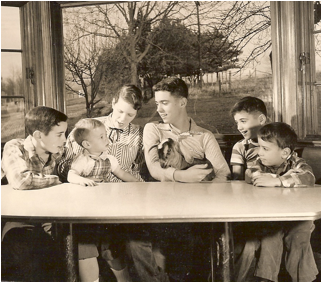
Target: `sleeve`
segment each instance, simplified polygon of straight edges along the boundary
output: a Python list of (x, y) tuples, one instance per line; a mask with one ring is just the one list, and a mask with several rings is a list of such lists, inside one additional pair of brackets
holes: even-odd
[(239, 142), (238, 142), (233, 146), (232, 153), (230, 163), (230, 165), (245, 165), (244, 156), (244, 154), (241, 149), (242, 144)]
[(72, 171), (76, 174), (80, 176), (83, 176), (84, 171), (89, 167), (88, 161), (84, 155), (80, 154), (77, 156), (72, 160), (71, 161), (70, 169), (67, 171)]
[(141, 172), (141, 171), (145, 164), (145, 161), (143, 147), (143, 130), (140, 126), (138, 133), (137, 142), (137, 153), (134, 161), (131, 167), (131, 171), (133, 172), (137, 172), (139, 176)]
[(297, 161), (295, 164), (292, 169), (291, 169), (283, 175), (279, 177), (282, 183), (283, 187), (289, 187), (308, 186), (313, 186), (315, 182), (315, 176), (314, 176), (312, 168), (306, 163), (304, 159), (300, 158), (299, 157)]
[(117, 159), (115, 159), (117, 158), (111, 155), (108, 155), (108, 158), (111, 164), (111, 169), (112, 173), (115, 172), (116, 169), (120, 167), (120, 166)]
[(216, 139), (212, 133), (206, 133), (204, 140), (204, 144), (205, 156), (211, 163), (213, 167), (214, 171), (216, 177), (215, 177), (214, 181), (227, 181), (227, 178), (230, 178), (231, 173), (228, 165), (223, 155), (218, 143)]
[(82, 151), (82, 147), (77, 144), (73, 137), (73, 130), (69, 135), (66, 141), (63, 154), (58, 163), (57, 170), (58, 171), (58, 175), (63, 182), (67, 182), (67, 177), (68, 171), (69, 171), (74, 158), (77, 155)]
[(143, 136), (144, 151), (146, 163), (149, 171), (152, 177), (157, 180), (162, 181), (174, 181), (173, 176), (176, 168), (171, 168), (163, 169), (160, 164), (156, 145), (158, 145), (160, 141), (160, 137), (157, 129), (154, 123), (147, 123), (144, 129)]
[(58, 176), (54, 175), (45, 175), (40, 173), (36, 173), (31, 170), (33, 169), (29, 167), (27, 161), (26, 161), (22, 151), (20, 150), (19, 146), (11, 143), (7, 143), (4, 148), (2, 162), (2, 166), (6, 175), (9, 184), (15, 189), (24, 190), (39, 189), (55, 185), (60, 184)]

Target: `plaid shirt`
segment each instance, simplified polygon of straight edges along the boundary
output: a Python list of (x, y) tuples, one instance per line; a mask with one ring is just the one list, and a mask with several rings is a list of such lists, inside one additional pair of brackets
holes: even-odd
[[(145, 161), (144, 159), (143, 144), (143, 131), (141, 127), (130, 123), (128, 127), (122, 130), (113, 128), (112, 116), (113, 112), (108, 116), (100, 117), (94, 119), (100, 120), (104, 125), (107, 132), (107, 136), (111, 141), (106, 152), (108, 154), (116, 157), (117, 160), (122, 169), (131, 174), (141, 181), (143, 181), (140, 172)], [(67, 181), (67, 175), (73, 160), (84, 149), (74, 140), (73, 131), (69, 135), (66, 142), (63, 156), (58, 165), (58, 173), (63, 181)], [(108, 174), (107, 182), (123, 182), (113, 174)]]
[(104, 152), (99, 156), (91, 155), (85, 148), (72, 162), (70, 171), (74, 171), (77, 175), (88, 178), (94, 180), (98, 182), (108, 182), (109, 177), (110, 173), (115, 171), (119, 166), (117, 159), (113, 156), (109, 155)]
[[(3, 152), (1, 174), (1, 178), (6, 176), (9, 184), (15, 189), (24, 190), (39, 189), (59, 184), (61, 183), (57, 175), (52, 175), (55, 174), (56, 159), (62, 154), (50, 154), (47, 162), (45, 163), (37, 154), (30, 135), (25, 139), (14, 139), (6, 143)], [(51, 234), (51, 223), (43, 223), (35, 224), (19, 222), (7, 222), (4, 227), (2, 233), (2, 239), (11, 228), (24, 228), (31, 229), (37, 226), (41, 226), (47, 234)]]
[(37, 154), (34, 146), (32, 143), (31, 136), (29, 136), (25, 139), (14, 139), (6, 143), (4, 147), (3, 153), (1, 173), (1, 178), (6, 176), (9, 184), (15, 189), (26, 190), (43, 188), (59, 184), (60, 182), (58, 177), (55, 173), (56, 160), (61, 154), (50, 154), (47, 162), (45, 163)]
[(270, 173), (275, 177), (279, 178), (281, 182), (283, 187), (292, 187), (313, 186), (315, 182), (315, 177), (313, 173), (312, 169), (306, 162), (303, 158), (299, 158), (296, 152), (293, 152), (288, 159), (277, 168), (275, 167), (269, 167), (262, 164), (260, 159), (257, 158), (255, 165), (250, 168), (246, 170), (246, 180), (251, 183), (252, 175), (257, 172), (262, 173)]

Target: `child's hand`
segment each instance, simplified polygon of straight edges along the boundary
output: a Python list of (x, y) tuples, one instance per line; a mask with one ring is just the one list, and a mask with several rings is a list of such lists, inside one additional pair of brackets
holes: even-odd
[(90, 179), (85, 178), (81, 178), (83, 179), (79, 181), (79, 184), (83, 186), (97, 186), (98, 184), (94, 181)]
[(272, 174), (256, 174), (255, 176), (253, 175), (252, 177), (253, 181), (253, 185), (259, 187), (280, 187), (282, 184), (279, 178), (274, 177)]

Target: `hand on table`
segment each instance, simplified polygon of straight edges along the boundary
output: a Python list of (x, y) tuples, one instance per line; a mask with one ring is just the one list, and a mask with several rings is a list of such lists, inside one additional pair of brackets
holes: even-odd
[(275, 177), (271, 174), (265, 173), (261, 173), (252, 176), (253, 184), (254, 186), (261, 187), (280, 187), (282, 184), (279, 178)]

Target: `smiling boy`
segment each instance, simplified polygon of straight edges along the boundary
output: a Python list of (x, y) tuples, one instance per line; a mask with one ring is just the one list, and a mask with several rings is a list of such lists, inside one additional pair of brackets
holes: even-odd
[(260, 128), (266, 123), (267, 119), (267, 112), (266, 107), (263, 101), (255, 97), (248, 96), (243, 98), (236, 103), (231, 110), (231, 114), (233, 117), (237, 126), (238, 131), (243, 135), (244, 139), (240, 141), (235, 144), (232, 150), (232, 154), (230, 163), (234, 180), (244, 180), (244, 176), (245, 170), (255, 162), (258, 153), (259, 147), (257, 139), (257, 133)]

